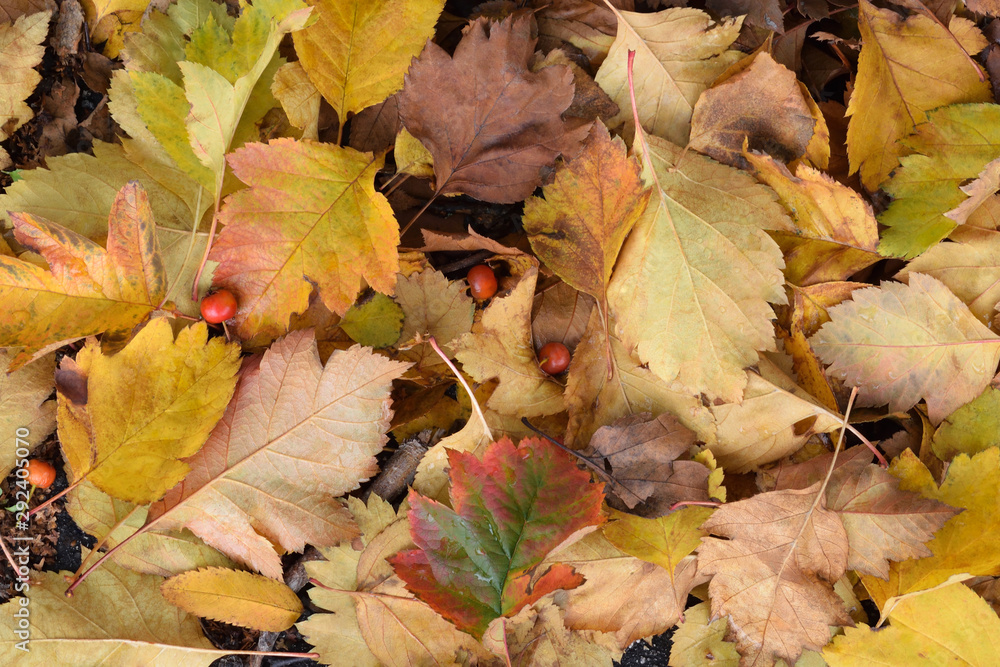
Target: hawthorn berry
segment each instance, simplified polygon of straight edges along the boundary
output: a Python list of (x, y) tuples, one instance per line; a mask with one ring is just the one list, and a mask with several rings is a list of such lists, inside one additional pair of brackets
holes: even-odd
[(497, 280), (493, 271), (488, 265), (480, 264), (471, 268), (467, 276), (467, 280), (470, 286), (471, 292), (473, 297), (479, 300), (484, 300), (493, 296), (497, 290)]
[(202, 299), (200, 307), (201, 314), (205, 321), (214, 324), (218, 324), (230, 319), (236, 315), (238, 305), (237, 301), (233, 293), (226, 289), (222, 289), (206, 296)]
[(559, 374), (566, 370), (570, 364), (571, 356), (569, 349), (562, 342), (550, 342), (543, 346), (538, 352), (539, 364), (542, 370), (548, 374), (553, 375)]
[(30, 484), (43, 490), (49, 488), (55, 480), (56, 476), (56, 470), (52, 465), (44, 461), (37, 459), (31, 459), (27, 465), (28, 475), (27, 479)]

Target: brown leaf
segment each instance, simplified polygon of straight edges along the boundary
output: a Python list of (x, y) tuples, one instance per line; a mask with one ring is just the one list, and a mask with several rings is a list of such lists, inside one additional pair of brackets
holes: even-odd
[[(899, 488), (900, 481), (871, 461), (871, 456), (867, 448), (858, 446), (851, 449), (839, 458), (826, 490), (825, 503), (827, 508), (838, 513), (846, 531), (849, 544), (848, 569), (888, 579), (890, 562), (930, 556), (931, 552), (925, 545), (948, 520), (960, 511), (940, 502)], [(777, 489), (802, 488), (825, 477), (833, 454), (826, 454), (785, 470), (778, 479)]]
[(746, 22), (755, 26), (779, 33), (784, 33), (784, 22), (780, 0), (708, 0), (707, 6), (710, 11), (723, 16), (737, 16), (746, 15)]
[(420, 59), (412, 64), (399, 97), (399, 113), (407, 130), (433, 154), (437, 194), (464, 193), (481, 200), (498, 203), (513, 203), (525, 199), (542, 181), (544, 170), (553, 166), (558, 155), (575, 155), (589, 130), (589, 123), (571, 128), (560, 117), (573, 100), (572, 71), (558, 64), (533, 73), (527, 68), (536, 42), (530, 37), (531, 16), (516, 16), (494, 25), (487, 37), (488, 19), (478, 19), (467, 28), (453, 58), (435, 44), (429, 42)]
[(760, 52), (746, 68), (702, 93), (694, 107), (689, 147), (730, 165), (745, 168), (746, 162), (742, 155), (744, 141), (748, 142), (750, 149), (764, 151), (785, 162), (789, 162), (804, 155), (816, 128), (816, 121), (793, 72), (778, 63), (766, 52)]
[(626, 416), (610, 426), (599, 428), (591, 440), (588, 455), (603, 457), (610, 466), (610, 490), (631, 509), (646, 501), (642, 516), (658, 516), (666, 513), (672, 504), (681, 500), (709, 500), (707, 489), (709, 469), (694, 461), (675, 460), (687, 452), (696, 443), (696, 435), (684, 426), (671, 413), (664, 413), (653, 419), (646, 413)]
[(847, 534), (838, 515), (815, 502), (820, 482), (806, 489), (763, 493), (746, 500), (721, 506), (701, 527), (714, 535), (704, 539), (698, 550), (699, 572), (713, 576), (709, 586), (713, 615), (729, 615), (729, 639), (734, 640), (746, 664), (772, 665), (780, 657), (792, 665), (804, 649), (819, 650), (829, 642), (831, 625), (854, 625), (833, 585), (846, 571), (848, 560)]

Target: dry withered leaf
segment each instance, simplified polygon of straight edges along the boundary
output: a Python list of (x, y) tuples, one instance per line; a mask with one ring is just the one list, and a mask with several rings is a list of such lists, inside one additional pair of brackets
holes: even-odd
[(467, 28), (453, 58), (437, 45), (429, 42), (421, 57), (411, 66), (399, 97), (399, 113), (407, 130), (424, 144), (433, 155), (437, 194), (463, 193), (488, 202), (511, 203), (525, 199), (542, 182), (543, 170), (552, 166), (559, 155), (575, 156), (589, 129), (589, 123), (571, 127), (560, 116), (573, 100), (572, 70), (558, 64), (532, 73), (528, 67), (536, 41), (530, 37), (531, 16), (514, 16), (492, 26), (487, 36), (488, 19), (478, 19)]
[(609, 473), (609, 490), (631, 509), (644, 502), (641, 514), (645, 516), (658, 516), (666, 513), (674, 502), (684, 500), (707, 501), (709, 468), (694, 461), (676, 460), (689, 451), (697, 439), (695, 434), (684, 426), (671, 413), (664, 413), (653, 419), (647, 412), (625, 417), (608, 426), (598, 429), (591, 440), (588, 455), (604, 459)]

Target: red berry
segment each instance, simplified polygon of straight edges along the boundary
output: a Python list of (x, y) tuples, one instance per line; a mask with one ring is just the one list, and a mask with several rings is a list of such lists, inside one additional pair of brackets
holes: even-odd
[(234, 317), (237, 311), (237, 301), (234, 295), (228, 290), (222, 289), (204, 297), (201, 302), (200, 309), (202, 317), (209, 323), (218, 324)]
[(484, 263), (470, 268), (467, 279), (471, 289), (472, 296), (479, 300), (484, 300), (493, 296), (497, 290), (497, 279), (492, 269)]
[(543, 346), (538, 353), (540, 367), (545, 372), (551, 375), (556, 375), (566, 370), (570, 364), (571, 356), (569, 349), (562, 342), (550, 342)]
[(28, 477), (28, 482), (38, 488), (45, 489), (49, 488), (56, 478), (56, 470), (52, 465), (44, 461), (36, 459), (32, 459), (27, 463)]

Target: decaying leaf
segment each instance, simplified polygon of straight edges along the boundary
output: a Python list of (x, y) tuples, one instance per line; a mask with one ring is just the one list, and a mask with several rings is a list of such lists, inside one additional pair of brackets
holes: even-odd
[(530, 438), (516, 446), (505, 438), (488, 447), (481, 462), (474, 455), (450, 452), (452, 509), (412, 492), (409, 497), (411, 536), (418, 549), (399, 553), (390, 562), (412, 592), (461, 629), (480, 637), (491, 620), (516, 613), (524, 606), (555, 590), (577, 588), (584, 580), (569, 567), (558, 563), (532, 576), (550, 551), (578, 529), (600, 523), (601, 486), (589, 484), (589, 475), (577, 469), (569, 455), (544, 440)]
[[(0, 96), (0, 141), (4, 141), (33, 116), (33, 111), (25, 102), (42, 78), (34, 69), (41, 61), (45, 50), (43, 45), (51, 16), (51, 12), (40, 12), (18, 17), (12, 24), (0, 23), (0, 58), (4, 64), (3, 73), (0, 77), (0, 86), (4, 92)], [(10, 159), (5, 150), (0, 147), (0, 168), (7, 169), (10, 165)]]
[(569, 107), (573, 97), (572, 73), (568, 67), (557, 65), (532, 72), (527, 68), (536, 42), (530, 36), (530, 18), (522, 15), (491, 26), (487, 35), (488, 20), (480, 19), (469, 25), (453, 57), (431, 42), (408, 71), (399, 101), (399, 113), (407, 130), (432, 153), (437, 194), (464, 193), (484, 201), (510, 203), (525, 199), (542, 182), (542, 169), (553, 165), (558, 155), (575, 156), (589, 129), (588, 124), (573, 127), (564, 122), (559, 115)]
[(8, 374), (12, 354), (7, 350), (0, 350), (0, 429), (18, 439), (10, 446), (0, 451), (0, 475), (6, 476), (14, 466), (18, 458), (17, 450), (22, 447), (31, 450), (44, 441), (55, 428), (56, 404), (48, 399), (54, 387), (53, 377), (55, 369), (53, 357), (49, 356), (15, 372)]

